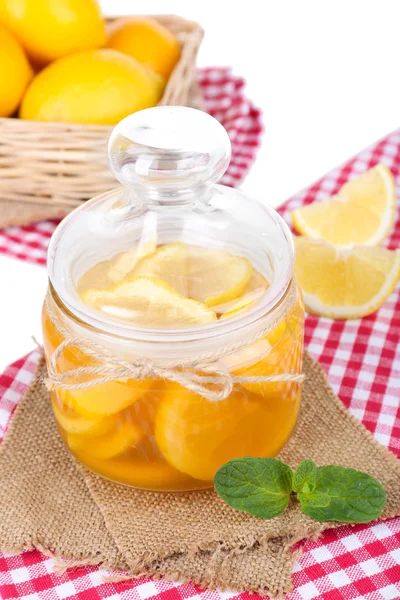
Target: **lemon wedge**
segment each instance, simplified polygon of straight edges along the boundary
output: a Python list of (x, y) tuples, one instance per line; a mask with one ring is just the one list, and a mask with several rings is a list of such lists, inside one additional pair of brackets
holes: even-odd
[(379, 244), (387, 235), (394, 222), (396, 195), (394, 179), (390, 170), (384, 164), (380, 164), (342, 186), (337, 195), (292, 211), (292, 217), (294, 228), (301, 234), (314, 238), (320, 238), (333, 244), (341, 246), (350, 246), (358, 244), (373, 245)]
[(163, 280), (182, 296), (188, 296), (188, 264), (189, 254), (188, 247), (182, 242), (161, 245), (154, 254), (139, 261), (136, 267), (131, 271), (130, 275), (139, 276), (147, 276)]
[(207, 305), (213, 307), (235, 300), (244, 293), (249, 282), (253, 271), (251, 263), (246, 258), (233, 255), (222, 249), (208, 249), (200, 247), (191, 247), (190, 251), (189, 272), (189, 296), (194, 299)]
[(296, 254), (295, 273), (304, 297), (306, 308), (309, 312), (323, 316), (340, 319), (358, 318), (371, 314), (381, 306), (395, 288), (400, 276), (400, 250), (394, 251), (379, 247), (355, 246), (350, 249), (339, 248), (321, 240), (315, 240), (304, 237), (295, 237)]
[(142, 276), (128, 278), (107, 289), (89, 289), (84, 291), (81, 297), (84, 302), (93, 309), (99, 310), (123, 321), (135, 322), (141, 326), (177, 326), (181, 327), (209, 323), (217, 320), (215, 313), (205, 305), (193, 300), (183, 297), (164, 281), (154, 278)]

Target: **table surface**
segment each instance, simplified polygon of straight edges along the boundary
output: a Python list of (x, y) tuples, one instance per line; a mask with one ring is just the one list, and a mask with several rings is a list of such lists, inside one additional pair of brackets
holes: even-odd
[[(245, 76), (248, 82), (247, 95), (263, 110), (265, 126), (264, 140), (256, 162), (242, 187), (244, 191), (273, 206), (281, 204), (285, 199), (358, 151), (397, 127), (399, 123), (400, 90), (399, 78), (394, 75), (398, 70), (398, 28), (400, 5), (396, 0), (382, 0), (378, 3), (359, 0), (330, 2), (285, 0), (280, 2), (247, 0), (245, 16), (243, 3), (221, 0), (217, 3), (206, 0), (200, 3), (189, 3), (184, 0), (151, 0), (133, 3), (129, 0), (100, 0), (105, 14), (154, 13), (175, 13), (199, 21), (207, 33), (199, 55), (198, 65), (232, 65), (235, 73)], [(8, 364), (34, 347), (31, 335), (40, 340), (40, 310), (47, 283), (45, 268), (0, 256), (0, 330), (4, 341), (0, 347), (0, 371)]]

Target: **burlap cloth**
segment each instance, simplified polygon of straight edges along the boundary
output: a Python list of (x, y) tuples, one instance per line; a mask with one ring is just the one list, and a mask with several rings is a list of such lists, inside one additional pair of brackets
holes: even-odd
[[(293, 552), (293, 545), (303, 538), (316, 538), (325, 527), (339, 526), (333, 523), (322, 525), (301, 514), (297, 503), (293, 502), (283, 515), (267, 522), (231, 509), (211, 490), (191, 493), (165, 494), (138, 491), (108, 482), (77, 465), (65, 449), (56, 428), (46, 390), (42, 383), (46, 368), (42, 358), (33, 382), (17, 408), (0, 450), (0, 548), (6, 552), (37, 548), (43, 552), (57, 557), (60, 566), (96, 564), (132, 575), (146, 574), (193, 582), (203, 587), (249, 591), (280, 597), (291, 589), (291, 569), (299, 551)], [(304, 368), (306, 379), (303, 390), (302, 407), (296, 431), (280, 457), (294, 467), (305, 458), (313, 459), (318, 465), (337, 464), (362, 470), (377, 478), (386, 490), (388, 499), (383, 518), (400, 515), (400, 461), (376, 442), (357, 420), (348, 413), (331, 389), (320, 366), (306, 353)]]

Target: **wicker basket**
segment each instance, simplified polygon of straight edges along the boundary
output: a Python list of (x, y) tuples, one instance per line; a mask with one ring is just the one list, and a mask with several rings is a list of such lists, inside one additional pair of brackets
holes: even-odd
[[(16, 118), (0, 118), (0, 227), (27, 223), (45, 218), (64, 216), (84, 200), (111, 189), (116, 184), (106, 164), (106, 145), (112, 126), (81, 125), (27, 121)], [(174, 16), (163, 16), (154, 17), (175, 34), (181, 45), (181, 56), (169, 79), (160, 105), (177, 105), (202, 106), (196, 82), (196, 57), (204, 32), (197, 23)], [(130, 17), (108, 19), (107, 27), (112, 27)]]

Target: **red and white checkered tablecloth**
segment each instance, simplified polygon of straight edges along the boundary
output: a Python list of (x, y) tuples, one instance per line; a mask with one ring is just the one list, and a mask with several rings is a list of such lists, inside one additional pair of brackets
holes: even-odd
[[(308, 316), (306, 322), (306, 344), (313, 355), (322, 364), (335, 391), (353, 414), (372, 432), (376, 439), (400, 457), (400, 292), (399, 286), (377, 313), (360, 320), (340, 321)], [(316, 542), (306, 542), (302, 556), (295, 565), (293, 574), (294, 590), (285, 600), (400, 600), (400, 517), (383, 522), (329, 530)], [(14, 555), (0, 555), (0, 595), (1, 599), (52, 600), (75, 598), (80, 600), (110, 599), (115, 600), (227, 600), (234, 597), (240, 600), (254, 600), (254, 595), (202, 591), (198, 587), (161, 580), (142, 579), (126, 583), (104, 583), (101, 570), (94, 568), (76, 569), (60, 576), (52, 573), (52, 561), (35, 551)], [(398, 191), (400, 189), (400, 130), (391, 134), (289, 200), (280, 211), (289, 221), (290, 209), (334, 193), (348, 179), (380, 162), (387, 164), (395, 174)], [(0, 251), (29, 261), (44, 264), (47, 244), (55, 225), (51, 221), (23, 228), (13, 228), (0, 233)], [(0, 379), (0, 439), (3, 434), (12, 411), (32, 378), (38, 355), (36, 351), (9, 367)], [(232, 81), (228, 72), (209, 70), (203, 73), (204, 81), (213, 81), (214, 89), (206, 98), (217, 115), (222, 109), (217, 107), (217, 78), (224, 78), (226, 88), (240, 94), (242, 82)], [(249, 116), (253, 110), (248, 103), (246, 114), (243, 118), (249, 149), (259, 137), (260, 125), (257, 112), (257, 134)], [(391, 248), (400, 247), (400, 214), (387, 244)], [(236, 135), (241, 141), (245, 137), (243, 130)], [(246, 157), (249, 150), (242, 150)]]

